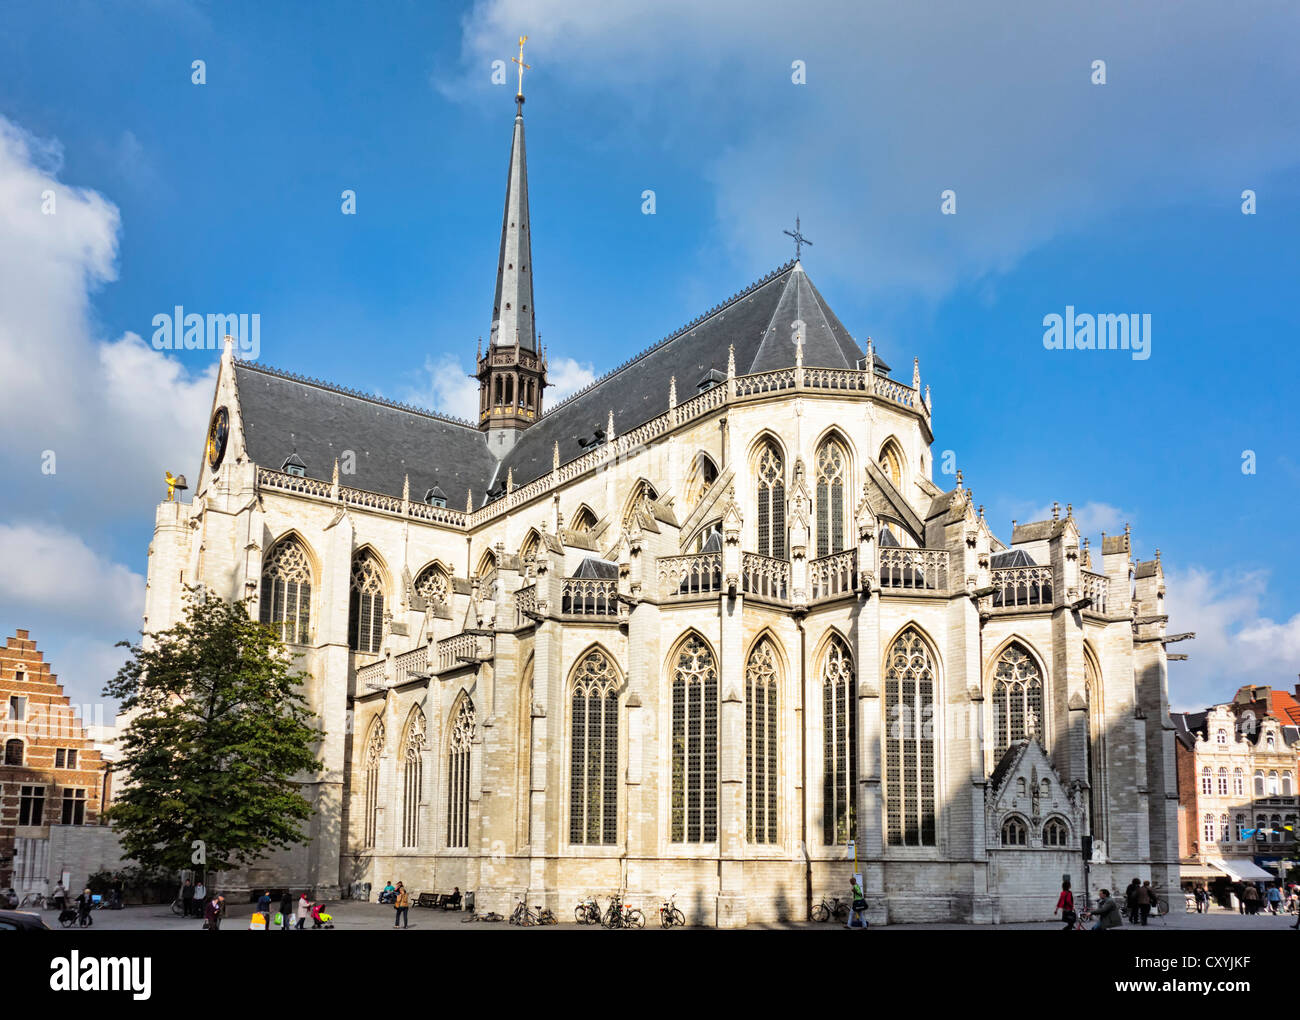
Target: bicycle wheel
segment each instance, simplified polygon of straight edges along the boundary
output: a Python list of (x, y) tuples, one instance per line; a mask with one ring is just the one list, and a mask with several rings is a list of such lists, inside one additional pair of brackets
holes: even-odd
[(625, 923), (626, 927), (633, 928), (643, 928), (645, 921), (644, 916), (640, 910), (634, 909), (630, 909), (626, 912)]
[(683, 913), (678, 909), (674, 908), (671, 912), (671, 924), (678, 926), (685, 926), (685, 919)]
[(843, 903), (837, 903), (831, 913), (836, 920), (846, 920), (849, 912), (848, 905)]
[(830, 912), (825, 903), (823, 902), (814, 907), (811, 913), (811, 919), (816, 922), (827, 922), (830, 918)]
[(172, 901), (170, 908), (172, 914), (179, 916), (183, 915), (183, 903), (179, 898)]
[(589, 923), (587, 909), (582, 906), (575, 907), (575, 922), (582, 925), (585, 925)]

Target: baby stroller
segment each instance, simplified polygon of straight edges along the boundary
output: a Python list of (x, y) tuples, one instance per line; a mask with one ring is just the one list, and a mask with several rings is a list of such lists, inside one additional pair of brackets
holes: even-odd
[(332, 915), (325, 912), (325, 903), (317, 903), (312, 906), (311, 915), (313, 921), (312, 928), (315, 929), (324, 928), (333, 929), (334, 927)]
[(74, 907), (66, 907), (60, 911), (58, 918), (58, 923), (64, 928), (71, 928), (77, 923), (78, 915), (78, 910)]

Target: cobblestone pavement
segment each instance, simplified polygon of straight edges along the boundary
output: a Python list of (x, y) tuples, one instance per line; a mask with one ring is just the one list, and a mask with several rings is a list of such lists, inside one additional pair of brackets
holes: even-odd
[[(1224, 910), (1216, 910), (1208, 914), (1175, 913), (1152, 920), (1146, 929), (1126, 925), (1121, 931), (1226, 930), (1288, 930), (1296, 919), (1283, 915), (1246, 916)], [(156, 930), (161, 931), (202, 931), (202, 920), (177, 917), (165, 905), (127, 907), (119, 911), (94, 911), (92, 931)], [(339, 900), (329, 906), (337, 930), (392, 930), (393, 911), (390, 906)], [(503, 923), (464, 923), (464, 913), (411, 908), (409, 931), (462, 931), (521, 930)], [(988, 927), (949, 924), (893, 925), (875, 930), (881, 931), (910, 931), (947, 930), (977, 932), (1020, 930), (1051, 931), (1061, 928), (1060, 922), (1041, 921)], [(222, 931), (247, 931), (248, 919), (253, 911), (251, 904), (230, 905)], [(753, 929), (792, 930), (843, 930), (838, 923), (789, 922), (749, 926)], [(555, 928), (535, 928), (528, 931), (556, 930), (561, 931), (583, 930), (604, 931), (598, 927), (584, 928), (562, 918)], [(57, 911), (44, 911), (43, 915), (48, 925), (57, 928)], [(657, 917), (647, 910), (647, 930), (658, 930)], [(311, 931), (309, 920), (305, 930)]]

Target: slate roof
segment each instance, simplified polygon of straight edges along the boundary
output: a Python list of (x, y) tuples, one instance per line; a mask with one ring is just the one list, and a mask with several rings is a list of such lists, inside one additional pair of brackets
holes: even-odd
[(1028, 566), (1036, 565), (1034, 559), (1024, 550), (1018, 548), (992, 554), (990, 560), (990, 568), (1002, 568)]
[(1171, 713), (1170, 718), (1173, 725), (1176, 739), (1185, 747), (1191, 750), (1195, 745), (1195, 736), (1197, 732), (1205, 735), (1207, 712), (1197, 713)]
[(355, 452), (355, 474), (339, 476), (341, 485), (401, 496), (405, 474), (410, 474), (410, 494), (417, 501), (431, 488), (442, 488), (451, 508), (464, 509), (467, 489), (472, 487), (479, 502), (497, 464), (488, 451), (485, 436), (473, 425), (284, 373), (252, 363), (237, 361), (234, 366), (247, 453), (255, 464), (277, 470), (295, 450), (309, 478), (330, 481), (335, 461), (346, 449)]
[[(521, 435), (502, 461), (496, 460), (476, 425), (247, 362), (236, 362), (235, 369), (247, 449), (254, 463), (277, 470), (295, 450), (312, 478), (330, 480), (335, 459), (348, 449), (356, 452), (356, 472), (339, 478), (342, 485), (400, 496), (405, 475), (409, 473), (412, 499), (436, 486), (445, 491), (450, 508), (462, 509), (472, 488), (475, 507), (482, 504), (490, 487), (501, 493), (509, 471), (517, 488), (551, 471), (554, 445), (559, 442), (561, 464), (584, 453), (581, 443), (606, 427), (611, 410), (618, 436), (667, 411), (671, 377), (676, 377), (679, 403), (695, 397), (694, 384), (715, 369), (725, 377), (729, 347), (734, 345), (737, 375), (751, 374), (795, 365), (794, 321), (802, 321), (805, 366), (855, 368), (865, 356), (798, 263), (790, 261), (546, 412)], [(873, 369), (884, 375), (889, 369), (877, 356)]]

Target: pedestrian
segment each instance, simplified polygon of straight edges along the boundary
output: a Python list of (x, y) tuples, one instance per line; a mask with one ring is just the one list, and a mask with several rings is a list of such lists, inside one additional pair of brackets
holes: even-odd
[(196, 914), (202, 910), (207, 900), (207, 895), (206, 888), (202, 880), (197, 880), (195, 884), (194, 895), (195, 900), (194, 909)]
[(1243, 896), (1246, 914), (1251, 915), (1257, 914), (1259, 903), (1259, 891), (1254, 881), (1246, 884)]
[(271, 894), (268, 888), (259, 898), (257, 902), (257, 909), (263, 915), (264, 930), (269, 932), (271, 929), (271, 919), (270, 915), (271, 899)]
[(286, 889), (282, 894), (279, 905), (279, 910), (282, 928), (283, 932), (291, 929), (291, 921), (293, 910), (293, 901), (290, 890)]
[(393, 927), (397, 929), (400, 921), (401, 927), (406, 928), (410, 904), (409, 895), (402, 882), (398, 881), (394, 893), (393, 903), (395, 907), (395, 919)]
[(4, 892), (4, 900), (5, 908), (11, 910), (16, 909), (19, 905), (19, 899), (14, 888), (11, 886)]
[(1062, 919), (1064, 923), (1064, 930), (1072, 930), (1077, 918), (1075, 910), (1070, 880), (1062, 881), (1062, 890), (1055, 908), (1054, 913), (1058, 910), (1062, 912)]
[(66, 908), (67, 892), (61, 880), (57, 883), (52, 896), (52, 901), (55, 907), (61, 911)]
[(219, 930), (221, 918), (221, 904), (218, 897), (214, 896), (204, 904), (204, 929), (214, 931)]
[(1137, 918), (1141, 926), (1147, 926), (1148, 920), (1152, 905), (1152, 892), (1149, 881), (1144, 881), (1135, 891), (1135, 900), (1137, 908)]
[(1233, 892), (1237, 899), (1239, 914), (1243, 914), (1246, 912), (1245, 895), (1245, 884), (1242, 882), (1237, 882), (1232, 885)]
[(1135, 876), (1125, 891), (1125, 907), (1127, 914), (1127, 918), (1131, 924), (1137, 920), (1137, 891), (1141, 886), (1140, 880)]
[(1280, 911), (1281, 899), (1281, 892), (1277, 884), (1271, 884), (1267, 891), (1267, 897), (1270, 911), (1273, 915), (1277, 915)]
[(1208, 912), (1208, 893), (1204, 883), (1196, 887), (1194, 891), (1198, 913), (1204, 913)]
[(306, 921), (310, 915), (311, 906), (305, 891), (301, 895), (297, 907), (297, 911), (296, 930), (303, 930)]
[(1118, 904), (1111, 896), (1108, 889), (1102, 888), (1100, 892), (1096, 911), (1097, 921), (1091, 930), (1105, 930), (1122, 926), (1122, 921)]
[(859, 876), (855, 873), (850, 879), (850, 907), (847, 922), (844, 928), (849, 929), (856, 927), (864, 930), (869, 926), (865, 918), (865, 913), (867, 906)]
[(182, 917), (192, 917), (194, 909), (195, 889), (191, 879), (186, 878), (181, 889), (181, 897), (183, 910)]
[(93, 907), (93, 897), (90, 889), (87, 886), (76, 900), (78, 912), (78, 924), (82, 927), (87, 927), (93, 925), (93, 920), (91, 916), (91, 911)]

